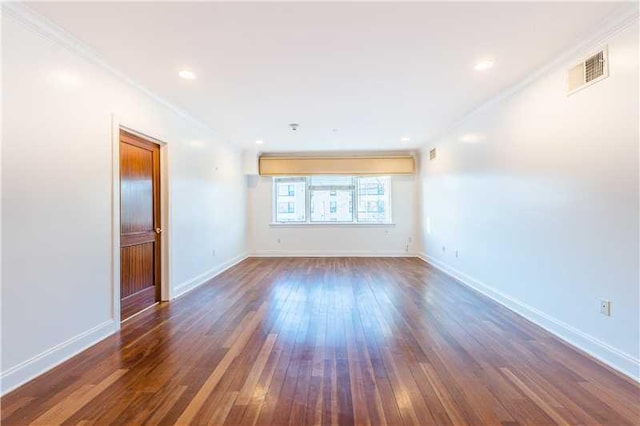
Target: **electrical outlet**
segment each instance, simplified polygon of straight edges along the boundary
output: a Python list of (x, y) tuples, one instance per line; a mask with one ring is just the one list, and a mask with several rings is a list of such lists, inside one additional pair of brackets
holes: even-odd
[(212, 251), (212, 256), (216, 257), (214, 256), (216, 256), (216, 251), (214, 248)]
[(455, 253), (455, 257), (458, 258), (459, 257), (458, 250), (456, 250)]
[(609, 316), (611, 315), (611, 303), (610, 301), (605, 299), (601, 299), (600, 302), (600, 313), (604, 315)]

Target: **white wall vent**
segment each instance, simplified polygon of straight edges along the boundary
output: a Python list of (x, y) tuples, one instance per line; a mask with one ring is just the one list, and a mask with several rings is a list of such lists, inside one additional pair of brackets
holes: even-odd
[(434, 160), (436, 157), (436, 149), (434, 148), (429, 151), (429, 158), (430, 160)]
[(594, 54), (590, 55), (585, 59), (570, 69), (568, 71), (568, 96), (599, 81), (607, 77), (608, 77), (608, 56), (606, 47)]

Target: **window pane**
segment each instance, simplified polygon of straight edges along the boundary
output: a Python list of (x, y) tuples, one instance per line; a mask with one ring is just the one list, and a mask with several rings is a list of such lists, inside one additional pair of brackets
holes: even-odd
[(310, 202), (311, 222), (354, 222), (353, 213), (354, 178), (351, 176), (312, 176), (310, 179)]
[(352, 206), (353, 190), (337, 190), (333, 191), (327, 190), (312, 190), (310, 199), (311, 205), (311, 222), (353, 222)]
[(305, 178), (275, 178), (275, 192), (276, 196), (275, 203), (276, 207), (275, 212), (276, 217), (275, 222), (302, 222), (306, 221), (305, 197), (306, 187), (306, 182)]
[(359, 177), (357, 180), (358, 202), (357, 219), (360, 222), (391, 222), (390, 199), (390, 177)]

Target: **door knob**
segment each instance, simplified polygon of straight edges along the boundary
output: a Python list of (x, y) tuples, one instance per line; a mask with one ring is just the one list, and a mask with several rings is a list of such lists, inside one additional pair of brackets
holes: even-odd
[(155, 231), (158, 235), (159, 234), (162, 232), (162, 229), (160, 228), (156, 228)]

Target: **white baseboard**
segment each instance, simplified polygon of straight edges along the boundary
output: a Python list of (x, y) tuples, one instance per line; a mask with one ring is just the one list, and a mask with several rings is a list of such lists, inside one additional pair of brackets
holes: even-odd
[(583, 351), (611, 367), (636, 381), (640, 381), (640, 360), (615, 348), (580, 330), (518, 300), (503, 293), (480, 281), (475, 279), (445, 263), (423, 253), (416, 255), (427, 263), (458, 280), (463, 284), (479, 292), (541, 327), (568, 343)]
[[(116, 332), (119, 328), (117, 322), (113, 320), (108, 320), (74, 337), (51, 348), (3, 372), (0, 376), (0, 394), (3, 395), (46, 372)], [(180, 296), (204, 283), (248, 257), (246, 253), (232, 259), (176, 288), (176, 297)]]
[[(640, 382), (640, 360), (633, 357), (571, 326), (505, 294), (481, 282), (450, 266), (423, 253), (389, 252), (293, 252), (273, 251), (240, 255), (185, 283), (176, 288), (176, 297), (181, 296), (249, 257), (415, 257), (419, 258), (445, 273), (538, 325), (565, 341), (633, 379)], [(4, 395), (14, 389), (53, 368), (109, 336), (118, 330), (118, 324), (112, 320), (108, 320), (5, 371), (0, 376), (0, 394)]]
[(74, 337), (51, 348), (3, 372), (0, 378), (0, 392), (3, 395), (53, 368), (116, 332), (118, 330), (117, 323), (113, 320), (108, 320)]
[(368, 251), (364, 252), (356, 251), (338, 251), (334, 250), (320, 251), (292, 251), (268, 250), (266, 251), (258, 251), (250, 253), (250, 257), (416, 257), (416, 254), (412, 252), (384, 252)]
[(248, 253), (244, 253), (235, 257), (192, 279), (177, 286), (174, 291), (173, 299), (177, 298), (194, 289), (210, 280), (221, 273), (250, 257)]

